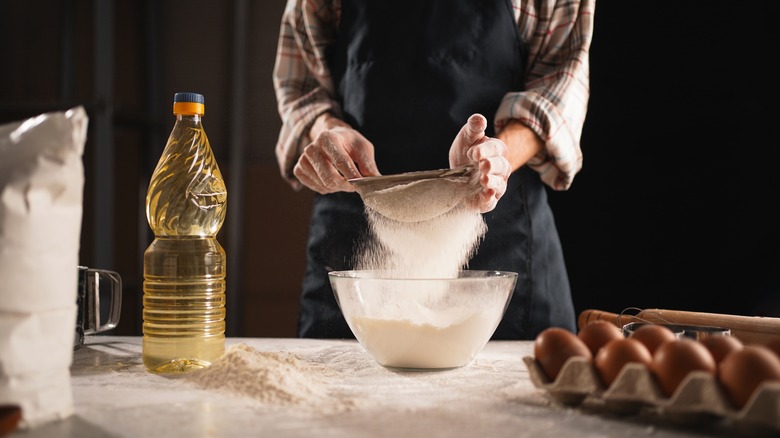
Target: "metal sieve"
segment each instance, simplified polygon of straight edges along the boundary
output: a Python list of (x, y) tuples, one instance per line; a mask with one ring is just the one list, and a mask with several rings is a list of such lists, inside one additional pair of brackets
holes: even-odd
[(469, 165), (452, 169), (444, 169), (410, 172), (390, 175), (356, 178), (349, 180), (361, 197), (366, 206), (385, 217), (401, 222), (417, 222), (432, 219), (451, 210), (466, 197), (475, 193), (480, 189), (475, 168)]

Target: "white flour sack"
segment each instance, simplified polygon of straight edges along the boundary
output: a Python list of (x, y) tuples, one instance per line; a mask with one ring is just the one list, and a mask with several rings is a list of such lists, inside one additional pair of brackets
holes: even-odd
[(82, 159), (87, 133), (88, 118), (83, 106), (66, 111), (46, 113), (18, 122), (0, 125), (0, 404), (21, 406), (22, 410), (21, 428), (29, 428), (71, 415), (73, 408), (69, 369), (71, 363), (76, 320), (77, 274), (83, 204), (84, 169)]

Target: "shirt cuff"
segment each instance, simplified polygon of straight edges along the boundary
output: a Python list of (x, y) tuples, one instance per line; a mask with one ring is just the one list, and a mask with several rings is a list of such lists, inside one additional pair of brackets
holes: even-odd
[(544, 149), (530, 160), (526, 164), (538, 173), (543, 182), (555, 190), (567, 190), (571, 185), (575, 176), (582, 167), (582, 155), (579, 142), (579, 135), (574, 135), (569, 122), (552, 104), (541, 96), (532, 92), (508, 93), (500, 104), (495, 117), (495, 128), (497, 133), (512, 119), (520, 121), (534, 131), (544, 142)]
[(293, 173), (293, 169), (304, 149), (310, 143), (309, 132), (316, 119), (325, 112), (338, 113), (336, 103), (328, 98), (323, 100), (324, 91), (320, 90), (312, 93), (308, 96), (299, 100), (296, 104), (287, 109), (276, 145), (275, 152), (281, 175), (296, 191), (302, 187)]

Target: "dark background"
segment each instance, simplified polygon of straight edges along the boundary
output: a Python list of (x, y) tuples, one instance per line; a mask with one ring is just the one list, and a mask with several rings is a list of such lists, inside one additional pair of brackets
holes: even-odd
[(778, 187), (777, 154), (778, 94), (776, 59), (778, 52), (780, 3), (762, 0), (738, 6), (732, 2), (687, 0), (667, 3), (597, 2), (591, 58), (591, 100), (582, 140), (584, 166), (570, 191), (552, 195), (578, 309), (589, 308), (620, 310), (626, 307), (681, 309), (747, 315), (780, 316), (780, 281), (778, 275)]
[[(630, 307), (688, 310), (747, 315), (780, 316), (777, 192), (777, 63), (780, 2), (767, 0), (745, 3), (686, 0), (650, 3), (602, 0), (597, 4), (591, 58), (591, 100), (582, 138), (585, 165), (568, 192), (549, 192), (565, 251), (577, 312), (592, 308), (618, 312)], [(143, 250), (153, 241), (144, 214), (145, 187), (172, 127), (171, 100), (176, 91), (195, 91), (206, 95), (205, 127), (229, 187), (228, 219), (218, 238), (228, 252), (228, 334), (234, 336), (294, 336), (311, 193), (292, 191), (280, 178), (273, 152), (280, 123), (271, 78), (283, 1), (138, 0), (134, 1), (40, 0), (0, 1), (0, 122), (14, 121), (44, 112), (85, 105), (91, 120), (85, 154), (86, 182), (80, 259), (83, 265), (119, 271), (124, 283), (123, 314), (115, 334), (140, 334)]]

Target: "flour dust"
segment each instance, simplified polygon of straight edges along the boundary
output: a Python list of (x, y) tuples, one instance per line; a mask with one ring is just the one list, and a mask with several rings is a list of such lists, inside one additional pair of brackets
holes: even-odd
[[(456, 278), (459, 270), (467, 268), (469, 259), (474, 255), (488, 228), (482, 214), (458, 205), (448, 212), (428, 220), (417, 222), (401, 222), (390, 219), (366, 207), (371, 238), (363, 246), (357, 255), (355, 266), (360, 270), (381, 270), (390, 271), (388, 275), (400, 278)], [(399, 204), (398, 209), (405, 207)]]

